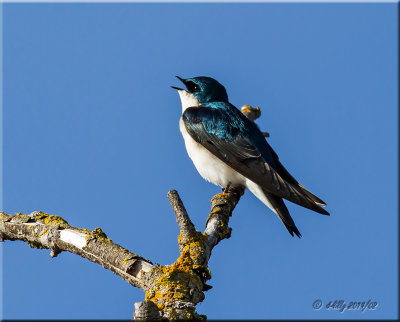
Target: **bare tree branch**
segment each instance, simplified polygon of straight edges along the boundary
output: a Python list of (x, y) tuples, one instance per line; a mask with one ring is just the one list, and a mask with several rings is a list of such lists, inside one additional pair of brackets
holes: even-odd
[(237, 189), (232, 189), (227, 193), (223, 193), (215, 195), (211, 200), (212, 206), (211, 210), (206, 223), (206, 228), (204, 234), (207, 238), (208, 247), (210, 248), (210, 252), (222, 239), (229, 238), (231, 234), (231, 229), (228, 225), (229, 221), (229, 217), (231, 216), (233, 211), (244, 192), (244, 188), (235, 188)]
[(194, 226), (189, 217), (181, 199), (177, 191), (176, 190), (172, 190), (168, 192), (168, 198), (175, 213), (178, 225), (179, 225), (181, 235), (183, 240), (187, 240), (196, 236), (196, 231)]
[(258, 106), (254, 108), (249, 105), (243, 105), (241, 108), (241, 112), (249, 119), (252, 121), (254, 121), (261, 116), (261, 111), (259, 107), (260, 106)]
[(230, 237), (229, 219), (243, 192), (242, 187), (223, 193), (218, 194), (212, 198), (212, 205), (204, 233), (196, 231), (177, 192), (173, 190), (167, 194), (175, 213), (181, 232), (178, 239), (181, 256), (172, 265), (156, 266), (146, 259), (131, 252), (110, 240), (100, 228), (96, 228), (92, 231), (71, 226), (61, 217), (37, 211), (27, 215), (19, 214), (10, 216), (0, 211), (0, 241), (9, 240), (18, 240), (27, 242), (32, 248), (43, 248), (51, 250), (50, 256), (54, 257), (64, 250), (78, 255), (98, 264), (120, 276), (133, 286), (138, 287), (146, 291), (146, 301), (136, 303), (134, 319), (185, 318), (205, 319), (205, 316), (198, 315), (195, 311), (196, 304), (204, 300), (204, 292), (212, 287), (205, 283), (212, 277), (208, 267), (208, 263), (212, 250), (222, 239)]
[[(211, 274), (208, 268), (208, 262), (210, 258), (212, 249), (223, 239), (230, 237), (231, 230), (228, 226), (229, 219), (244, 190), (239, 187), (217, 195), (213, 197), (211, 210), (206, 225), (206, 229), (204, 233), (195, 230), (194, 226), (189, 217), (177, 192), (173, 190), (167, 194), (175, 213), (180, 229), (178, 240), (181, 255), (173, 265), (161, 266), (152, 271), (153, 277), (153, 286), (146, 294), (146, 302), (154, 302), (159, 310), (160, 316), (172, 319), (204, 319), (205, 316), (198, 315), (195, 311), (195, 306), (204, 299), (204, 292), (212, 288), (205, 282), (211, 278)], [(140, 320), (144, 316), (154, 316), (154, 305), (145, 306), (138, 302), (136, 306), (141, 308), (141, 313), (135, 314), (135, 318)]]
[(52, 250), (50, 254), (53, 257), (57, 256), (60, 252), (65, 251), (79, 255), (110, 270), (121, 277), (130, 284), (141, 289), (146, 290), (150, 287), (146, 274), (156, 267), (148, 260), (138, 255), (132, 253), (119, 245), (112, 242), (100, 228), (96, 228), (92, 231), (86, 229), (82, 229), (70, 226), (63, 218), (55, 215), (50, 215), (37, 211), (27, 215), (20, 214), (14, 215), (10, 215), (0, 212), (0, 240), (18, 240), (27, 242), (32, 248), (44, 248)]

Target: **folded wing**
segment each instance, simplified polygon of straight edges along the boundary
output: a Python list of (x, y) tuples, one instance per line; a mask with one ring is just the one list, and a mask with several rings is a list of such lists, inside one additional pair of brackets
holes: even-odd
[[(254, 122), (247, 120), (238, 110), (236, 115), (235, 108), (225, 110), (203, 107), (187, 108), (182, 117), (187, 131), (195, 141), (202, 145), (217, 157), (244, 176), (261, 186), (265, 191), (278, 197), (283, 198), (302, 206), (322, 214), (329, 215), (329, 213), (318, 205), (324, 202), (303, 188), (286, 170), (275, 156), (276, 154), (273, 150), (269, 151), (269, 146)], [(248, 129), (252, 129), (252, 134), (257, 136), (251, 138)]]

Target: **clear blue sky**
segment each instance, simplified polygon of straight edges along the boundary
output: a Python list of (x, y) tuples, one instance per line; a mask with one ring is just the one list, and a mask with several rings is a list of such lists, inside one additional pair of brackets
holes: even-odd
[[(300, 182), (327, 202), (331, 217), (326, 217), (287, 203), (303, 239), (292, 238), (274, 214), (247, 191), (231, 218), (232, 237), (218, 245), (211, 259), (212, 287), (196, 310), (213, 318), (381, 319), (397, 317), (398, 254), (397, 161), (398, 152), (397, 65), (397, 4), (131, 4), (3, 4), (4, 122), (4, 211), (29, 213), (38, 210), (62, 216), (73, 226), (91, 229), (99, 226), (117, 243), (160, 264), (171, 264), (178, 256), (178, 228), (166, 195), (169, 189), (177, 189), (198, 229), (203, 230), (210, 205), (210, 198), (221, 190), (200, 177), (186, 153), (178, 125), (181, 109), (178, 94), (168, 86), (179, 84), (175, 77), (212, 76), (225, 85), (232, 103), (238, 107), (244, 104), (259, 105), (263, 113), (257, 124), (272, 136), (268, 139), (283, 163)], [(98, 265), (66, 252), (51, 260), (48, 251), (31, 249), (23, 242), (7, 242), (3, 245), (4, 285), (4, 318), (110, 318), (131, 319), (133, 312), (133, 303), (144, 299), (144, 293)], [(317, 298), (325, 304), (332, 300), (359, 301), (378, 301), (375, 311), (353, 311), (313, 310), (312, 304)]]

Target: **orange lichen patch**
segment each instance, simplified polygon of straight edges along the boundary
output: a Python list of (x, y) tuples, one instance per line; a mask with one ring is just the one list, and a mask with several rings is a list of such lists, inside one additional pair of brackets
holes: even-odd
[(112, 247), (113, 244), (111, 239), (107, 238), (107, 236), (101, 228), (97, 227), (92, 231), (86, 229), (82, 230), (86, 235), (86, 244), (88, 244), (90, 240), (95, 240), (97, 241), (103, 246), (107, 244), (106, 248), (108, 248)]
[(171, 308), (173, 303), (178, 301), (183, 302), (190, 302), (190, 290), (201, 285), (201, 280), (191, 269), (192, 264), (187, 254), (183, 254), (178, 260), (177, 262), (170, 266), (165, 266), (157, 268), (159, 274), (161, 275), (156, 282), (152, 291), (146, 291), (146, 301), (150, 300), (155, 303), (160, 310), (164, 310), (166, 307)]
[(181, 232), (178, 236), (178, 244), (181, 245), (182, 243), (182, 236)]
[(214, 199), (221, 199), (225, 201), (226, 201), (226, 198), (223, 197), (226, 197), (230, 194), (226, 193), (222, 192), (224, 193), (220, 193), (214, 196), (211, 200), (212, 204), (213, 203), (217, 200)]
[(52, 228), (68, 228), (70, 227), (67, 221), (65, 221), (62, 217), (55, 215), (49, 215), (41, 212), (39, 213), (34, 215), (35, 221), (44, 224)]
[(6, 222), (10, 220), (11, 220), (12, 216), (10, 215), (5, 214), (4, 212), (0, 212), (0, 221)]
[(210, 212), (211, 214), (221, 211), (221, 208), (219, 207), (216, 207)]
[(41, 238), (43, 235), (47, 234), (48, 230), (49, 229), (44, 228), (46, 229), (43, 229), (43, 230), (39, 235), (38, 237)]
[(138, 260), (144, 260), (149, 262), (151, 262), (147, 260), (138, 255), (134, 254), (125, 254), (130, 256), (126, 257), (123, 261), (123, 264), (127, 265), (128, 263), (129, 265), (137, 261)]
[(97, 227), (92, 231), (92, 235), (95, 235), (97, 237), (101, 237), (107, 239), (107, 235), (103, 232), (101, 228)]
[(43, 212), (39, 211), (33, 213), (33, 218), (37, 221), (39, 219), (46, 218), (48, 215), (49, 217), (49, 215)]
[[(162, 266), (155, 268), (153, 274), (157, 278), (151, 291), (146, 291), (146, 301), (151, 301), (155, 303), (160, 310), (169, 310), (168, 316), (174, 319), (174, 314), (173, 303), (178, 302), (189, 302), (196, 303), (200, 302), (204, 299), (204, 295), (201, 291), (203, 288), (203, 283), (200, 277), (195, 270), (202, 269), (208, 271), (204, 245), (207, 237), (198, 231), (195, 237), (190, 238), (183, 243), (181, 234), (177, 237), (182, 248), (180, 256), (174, 264), (166, 266)], [(187, 318), (194, 318), (196, 315), (193, 307), (193, 311), (188, 313)], [(194, 290), (196, 290), (196, 298), (193, 298)]]

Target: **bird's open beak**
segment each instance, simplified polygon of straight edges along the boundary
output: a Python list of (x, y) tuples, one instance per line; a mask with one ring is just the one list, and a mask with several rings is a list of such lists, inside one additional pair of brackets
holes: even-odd
[[(181, 88), (175, 86), (171, 86), (171, 88), (178, 90), (183, 90), (185, 89)], [(175, 76), (184, 84), (185, 84), (185, 80), (178, 76)]]
[(177, 87), (173, 86), (169, 86), (172, 88), (178, 90), (182, 90), (184, 89)]

